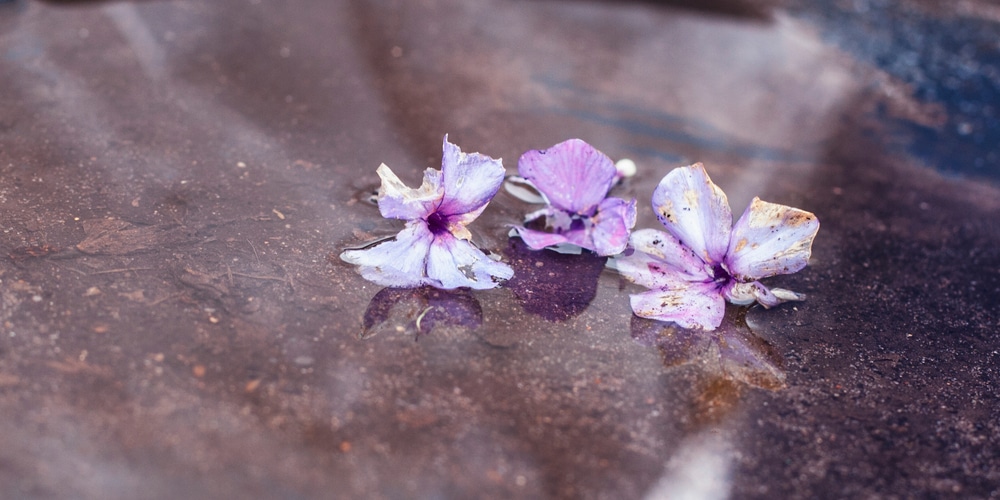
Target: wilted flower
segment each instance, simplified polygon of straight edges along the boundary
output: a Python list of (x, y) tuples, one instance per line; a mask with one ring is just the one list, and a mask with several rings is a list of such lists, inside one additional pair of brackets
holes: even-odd
[(541, 231), (519, 227), (514, 229), (531, 249), (539, 249), (563, 243), (569, 243), (592, 251), (603, 256), (614, 255), (624, 250), (628, 242), (628, 235), (636, 220), (636, 202), (607, 197), (608, 192), (620, 176), (613, 162), (605, 155), (580, 139), (571, 139), (544, 150), (531, 150), (521, 156), (518, 165), (519, 174), (532, 183), (545, 199), (547, 206), (526, 216), (526, 223), (545, 216), (545, 226), (551, 231)]
[(735, 304), (750, 304), (756, 301), (767, 308), (791, 300), (802, 300), (805, 296), (781, 289), (770, 290), (757, 280), (776, 275), (794, 273), (806, 266), (819, 223), (814, 214), (787, 206), (765, 202), (755, 198), (734, 226), (726, 195), (710, 179), (703, 166), (699, 163), (675, 169), (662, 179), (653, 194), (652, 203), (655, 213), (668, 232), (649, 229), (634, 232), (629, 241), (635, 253), (617, 260), (616, 267), (628, 279), (652, 290), (631, 296), (631, 307), (638, 316), (676, 323), (685, 328), (715, 329), (723, 319), (726, 299)]
[(413, 287), (425, 285), (446, 289), (465, 287), (480, 289), (493, 288), (514, 274), (510, 267), (489, 257), (471, 243), (471, 235), (466, 226), (480, 215), (503, 182), (505, 171), (500, 160), (476, 153), (465, 154), (444, 136), (442, 170), (425, 169), (422, 185), (416, 189), (408, 188), (384, 163), (376, 170), (382, 181), (378, 196), (378, 206), (383, 217), (407, 220), (406, 226), (395, 237), (365, 249), (344, 251), (340, 256), (344, 261), (360, 266), (359, 271), (364, 278), (381, 285), (393, 287)]

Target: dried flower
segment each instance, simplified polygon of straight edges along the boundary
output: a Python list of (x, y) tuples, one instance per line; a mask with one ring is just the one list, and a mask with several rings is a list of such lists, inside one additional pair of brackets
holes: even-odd
[(519, 174), (532, 183), (545, 199), (547, 206), (526, 216), (526, 223), (545, 216), (546, 227), (550, 232), (518, 227), (514, 229), (529, 247), (535, 250), (559, 244), (568, 243), (593, 251), (602, 256), (614, 255), (624, 250), (628, 242), (629, 233), (636, 221), (636, 202), (606, 196), (620, 176), (613, 162), (605, 155), (580, 139), (571, 139), (544, 150), (531, 150), (521, 156), (518, 166)]
[(767, 277), (797, 272), (807, 265), (813, 240), (820, 224), (814, 214), (787, 206), (765, 202), (756, 197), (734, 226), (727, 196), (710, 179), (701, 163), (675, 169), (662, 179), (653, 194), (652, 203), (655, 213), (668, 232), (649, 229), (634, 232), (629, 241), (635, 253), (618, 259), (616, 266), (625, 278), (652, 290), (631, 296), (631, 307), (638, 316), (676, 323), (685, 328), (715, 329), (723, 319), (726, 299), (735, 304), (751, 304), (756, 301), (767, 308), (791, 300), (803, 300), (805, 296), (783, 289), (769, 289), (757, 280)]
[(476, 153), (465, 154), (444, 136), (442, 170), (425, 169), (422, 185), (416, 189), (408, 188), (384, 163), (376, 170), (382, 181), (378, 196), (378, 206), (383, 217), (407, 220), (405, 228), (392, 238), (363, 249), (346, 251), (341, 254), (343, 261), (360, 266), (359, 271), (365, 279), (381, 285), (393, 287), (414, 287), (424, 285), (445, 289), (464, 287), (479, 289), (495, 288), (500, 282), (513, 276), (513, 270), (507, 265), (492, 259), (471, 243), (471, 234), (466, 227), (481, 214), (503, 182), (505, 171), (500, 160)]

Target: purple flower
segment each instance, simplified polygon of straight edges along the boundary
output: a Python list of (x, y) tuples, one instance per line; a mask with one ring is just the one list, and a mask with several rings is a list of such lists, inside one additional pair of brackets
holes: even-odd
[(344, 261), (360, 266), (359, 271), (365, 279), (384, 286), (405, 288), (426, 285), (444, 289), (467, 287), (477, 289), (488, 289), (513, 276), (513, 270), (505, 264), (493, 260), (470, 242), (471, 234), (465, 226), (478, 217), (502, 184), (505, 174), (501, 161), (476, 153), (466, 154), (444, 137), (442, 170), (425, 169), (422, 185), (416, 189), (408, 188), (384, 163), (376, 170), (382, 181), (378, 196), (378, 206), (383, 217), (407, 220), (406, 225), (395, 237), (365, 249), (344, 251), (340, 256)]
[(547, 207), (527, 215), (525, 223), (545, 216), (546, 227), (550, 232), (517, 227), (515, 231), (529, 247), (535, 250), (558, 244), (568, 243), (590, 250), (602, 256), (614, 255), (624, 250), (628, 242), (629, 233), (636, 220), (636, 203), (634, 199), (629, 202), (619, 198), (608, 198), (607, 193), (619, 178), (617, 169), (608, 157), (580, 139), (571, 139), (544, 150), (534, 150), (524, 153), (519, 160), (518, 167), (520, 175), (530, 181), (547, 201)]
[(765, 202), (756, 197), (734, 226), (726, 195), (710, 179), (703, 166), (698, 164), (675, 169), (661, 180), (652, 197), (653, 209), (667, 232), (649, 229), (634, 232), (629, 241), (635, 253), (618, 259), (616, 267), (627, 279), (652, 290), (631, 296), (631, 307), (637, 316), (678, 323), (681, 327), (714, 330), (723, 320), (726, 299), (735, 304), (751, 304), (755, 301), (768, 308), (790, 300), (803, 300), (805, 296), (783, 289), (770, 290), (757, 280), (767, 277), (797, 272), (807, 265), (813, 240), (820, 224), (812, 213), (786, 206)]

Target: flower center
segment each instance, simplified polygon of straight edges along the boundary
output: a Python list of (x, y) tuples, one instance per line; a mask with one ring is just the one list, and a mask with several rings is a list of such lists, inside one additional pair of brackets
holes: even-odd
[(719, 263), (714, 265), (713, 270), (713, 277), (715, 282), (718, 283), (723, 284), (732, 280), (732, 276), (725, 268), (721, 263)]
[(426, 221), (431, 232), (435, 235), (440, 235), (449, 232), (447, 217), (438, 212), (435, 212), (427, 217)]

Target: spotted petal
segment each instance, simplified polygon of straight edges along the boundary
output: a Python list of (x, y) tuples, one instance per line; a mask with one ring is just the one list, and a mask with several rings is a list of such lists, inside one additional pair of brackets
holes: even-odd
[(408, 223), (404, 229), (393, 238), (380, 243), (373, 247), (361, 250), (349, 250), (341, 253), (341, 259), (351, 264), (358, 265), (360, 274), (366, 279), (380, 285), (405, 288), (428, 284), (425, 274), (426, 264), (430, 247), (434, 237), (423, 221), (418, 220)]
[[(632, 233), (630, 243), (635, 251), (631, 255), (618, 257), (616, 263), (619, 272), (631, 281), (650, 288), (662, 288), (677, 280), (692, 281), (711, 281), (711, 276), (700, 258), (690, 249), (683, 245), (671, 234), (653, 229), (642, 229)], [(658, 276), (669, 276), (666, 282)]]
[(580, 139), (570, 139), (545, 150), (532, 150), (525, 153), (519, 159), (518, 168), (520, 175), (531, 181), (553, 206), (572, 213), (589, 216), (594, 214), (599, 203), (605, 198), (613, 183), (617, 172), (613, 162), (605, 155)]
[(734, 227), (726, 261), (726, 265), (735, 279), (742, 282), (748, 282), (775, 275), (795, 273), (805, 267), (811, 254), (811, 246), (819, 228), (818, 219), (812, 213), (786, 206), (762, 201), (755, 197)]
[(480, 215), (488, 203), (496, 194), (503, 182), (506, 173), (501, 160), (477, 153), (464, 153), (455, 145), (449, 142), (444, 136), (442, 170), (444, 195), (437, 211), (460, 224), (468, 224)]
[(725, 193), (711, 181), (702, 164), (697, 163), (691, 166), (676, 168), (665, 176), (654, 191), (652, 199), (653, 208), (658, 218), (668, 231), (685, 245), (692, 249), (701, 259), (710, 264), (722, 263), (728, 247), (732, 222), (732, 214)]
[(455, 238), (448, 233), (437, 236), (430, 248), (427, 263), (427, 275), (433, 286), (446, 289), (465, 287), (476, 289), (488, 289), (496, 287), (499, 283), (512, 277), (514, 272), (508, 265), (491, 259), (467, 240)]
[(684, 328), (698, 328), (706, 330), (714, 330), (722, 321), (725, 311), (725, 300), (717, 291), (714, 283), (705, 283), (680, 282), (673, 288), (654, 290), (639, 294), (630, 295), (631, 306), (634, 313), (640, 317), (673, 322)]
[(441, 172), (434, 169), (425, 169), (422, 185), (416, 189), (407, 187), (386, 164), (381, 164), (376, 172), (382, 181), (378, 196), (378, 206), (383, 217), (410, 220), (426, 217), (433, 212), (441, 200), (443, 193), (443, 188), (441, 184)]

